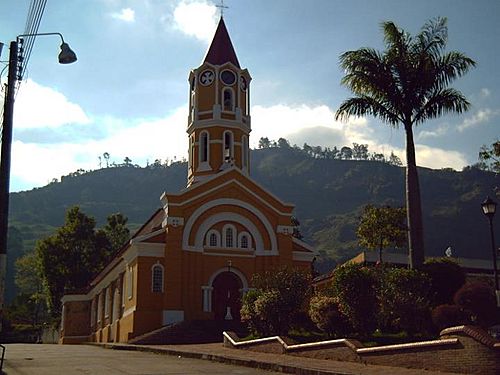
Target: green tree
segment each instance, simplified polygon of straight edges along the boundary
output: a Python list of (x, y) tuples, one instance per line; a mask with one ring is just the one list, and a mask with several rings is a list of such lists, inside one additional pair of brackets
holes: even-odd
[(283, 138), (279, 138), (277, 142), (279, 148), (282, 148), (287, 149), (291, 147), (289, 141), (287, 139)]
[(258, 147), (259, 149), (266, 148), (270, 148), (271, 143), (268, 137), (261, 137), (259, 140)]
[(340, 155), (341, 159), (345, 160), (349, 160), (352, 159), (353, 155), (353, 152), (351, 148), (347, 146), (343, 146), (340, 151)]
[(482, 282), (471, 282), (463, 285), (456, 293), (454, 297), (454, 302), (465, 312), (469, 324), (474, 324), (486, 328), (496, 323), (500, 323), (500, 316), (499, 309), (496, 304), (495, 290), (489, 285)]
[(103, 231), (95, 232), (95, 220), (81, 212), (78, 206), (74, 206), (67, 211), (64, 225), (57, 229), (56, 233), (36, 243), (35, 250), (40, 262), (41, 274), (46, 284), (49, 297), (49, 303), (52, 315), (56, 318), (60, 313), (60, 299), (64, 293), (65, 289), (73, 290), (83, 288), (88, 284), (92, 276), (96, 274), (104, 265), (111, 252), (110, 243)]
[(322, 295), (319, 295), (312, 297), (309, 306), (309, 317), (316, 326), (330, 337), (335, 336), (342, 336), (346, 334), (350, 331), (349, 323), (346, 317), (342, 314), (337, 300), (333, 297)]
[(492, 171), (500, 174), (500, 141), (498, 140), (490, 146), (483, 145), (480, 150), (479, 155), (479, 159), (481, 168), (485, 170)]
[(120, 213), (116, 213), (108, 216), (107, 219), (107, 223), (102, 230), (109, 241), (111, 246), (111, 253), (113, 254), (123, 246), (130, 238), (130, 232), (126, 225), (129, 219)]
[(384, 248), (391, 247), (398, 248), (404, 246), (406, 239), (406, 232), (405, 219), (406, 213), (404, 208), (395, 208), (388, 206), (378, 207), (371, 205), (367, 205), (364, 209), (357, 231), (360, 246), (363, 246), (371, 250), (378, 250), (379, 254), (379, 262), (382, 262), (382, 252)]
[(453, 302), (453, 298), (455, 294), (464, 284), (466, 280), (466, 275), (464, 270), (455, 262), (447, 258), (442, 258), (442, 259), (426, 261), (422, 269), (422, 271), (429, 276), (431, 283), (431, 293), (430, 297), (432, 306), (434, 307), (439, 305), (450, 304)]
[(473, 60), (458, 51), (445, 52), (447, 40), (447, 18), (437, 18), (426, 23), (419, 34), (414, 37), (398, 27), (392, 22), (386, 22), (382, 24), (386, 49), (382, 52), (368, 47), (346, 52), (340, 56), (340, 66), (346, 73), (342, 80), (342, 84), (348, 87), (355, 95), (342, 103), (336, 113), (335, 118), (346, 120), (351, 116), (359, 116), (372, 115), (394, 127), (403, 126), (406, 134), (406, 200), (410, 264), (411, 268), (420, 267), (424, 261), (424, 247), (421, 202), (413, 134), (414, 126), (449, 112), (463, 113), (471, 105), (460, 91), (448, 87), (451, 82), (468, 72), (476, 64)]
[(427, 275), (417, 270), (397, 268), (388, 268), (381, 272), (377, 288), (377, 296), (379, 303), (379, 320), (380, 326), (384, 329), (404, 330), (411, 336), (418, 332), (423, 332), (428, 330), (430, 325), (430, 301), (429, 297), (431, 288), (430, 280)]
[(397, 155), (396, 156), (392, 150), (388, 160), (388, 163), (395, 166), (401, 166), (403, 165), (401, 160)]
[(10, 318), (14, 320), (23, 319), (29, 320), (33, 327), (40, 323), (40, 319), (46, 314), (47, 296), (42, 279), (39, 260), (36, 256), (35, 252), (30, 252), (17, 259), (15, 265), (16, 272), (15, 279), (15, 283), (18, 289), (18, 294), (13, 305), (24, 305), (23, 307), (19, 306), (17, 312), (23, 311), (24, 316), (16, 316), (13, 309)]
[(332, 274), (331, 291), (332, 295), (338, 302), (340, 312), (345, 316), (354, 330), (363, 336), (372, 333), (376, 326), (375, 318), (377, 309), (376, 296), (376, 278), (373, 270), (355, 263), (348, 263), (336, 268)]
[(105, 159), (106, 164), (106, 168), (110, 167), (109, 166), (109, 162), (110, 154), (108, 152), (104, 152), (103, 154), (103, 158)]
[(304, 311), (310, 295), (310, 284), (311, 280), (310, 275), (302, 271), (294, 269), (283, 268), (276, 270), (254, 275), (252, 282), (255, 290), (247, 294), (243, 300), (241, 315), (242, 321), (247, 322), (252, 330), (261, 335), (270, 335), (275, 334), (286, 335), (291, 327), (295, 324), (300, 316), (300, 313)]

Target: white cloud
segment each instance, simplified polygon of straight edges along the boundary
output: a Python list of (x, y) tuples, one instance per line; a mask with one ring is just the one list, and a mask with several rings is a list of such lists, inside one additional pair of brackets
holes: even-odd
[(491, 95), (491, 91), (487, 88), (482, 88), (480, 92), (482, 97), (485, 98), (490, 96)]
[(452, 150), (448, 150), (426, 146), (424, 145), (418, 144), (415, 146), (416, 150), (417, 165), (435, 169), (446, 168), (444, 167), (452, 168), (456, 170), (460, 170), (469, 164), (463, 154), (457, 151)]
[(440, 125), (434, 130), (430, 131), (424, 130), (419, 132), (417, 137), (420, 141), (421, 140), (429, 138), (438, 138), (443, 136), (447, 134), (449, 129), (449, 125)]
[(178, 4), (173, 13), (174, 19), (174, 27), (187, 35), (194, 37), (207, 43), (211, 42), (216, 26), (216, 7), (212, 4), (206, 1), (189, 1), (183, 0)]
[(16, 100), (15, 107), (14, 120), (16, 129), (28, 129), (48, 127), (53, 128), (68, 124), (76, 123), (81, 124), (88, 124), (90, 120), (80, 106), (71, 102), (61, 93), (51, 88), (40, 85), (28, 78), (20, 87)]
[(129, 8), (122, 8), (120, 12), (116, 13), (112, 13), (111, 15), (113, 18), (127, 22), (134, 22), (135, 20), (135, 12), (133, 9)]
[(486, 109), (481, 109), (477, 111), (474, 115), (465, 119), (458, 127), (458, 132), (462, 132), (470, 128), (473, 128), (478, 126), (489, 121), (491, 118), (496, 116), (500, 114), (500, 110), (492, 110), (488, 108), (484, 108)]
[[(119, 165), (127, 155), (135, 163), (144, 166), (148, 160), (152, 162), (158, 158), (172, 160), (174, 156), (179, 158), (187, 157), (187, 145), (186, 122), (187, 106), (183, 106), (164, 118), (144, 120), (123, 126), (124, 122), (107, 118), (106, 123), (110, 124), (114, 131), (110, 132), (111, 136), (101, 140), (87, 140), (83, 142), (48, 144), (26, 143), (14, 141), (12, 151), (12, 181), (18, 181), (20, 186), (43, 186), (54, 178), (58, 178), (80, 168), (87, 170), (98, 168), (98, 157), (105, 152), (110, 153), (110, 161), (114, 161)], [(12, 185), (13, 190), (19, 189)]]

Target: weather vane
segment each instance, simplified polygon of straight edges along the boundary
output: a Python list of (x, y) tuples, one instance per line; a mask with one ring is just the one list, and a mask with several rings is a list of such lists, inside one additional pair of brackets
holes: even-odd
[(220, 4), (215, 6), (220, 9), (220, 15), (222, 19), (223, 17), (224, 9), (228, 9), (229, 7), (224, 5), (224, 0), (220, 0)]

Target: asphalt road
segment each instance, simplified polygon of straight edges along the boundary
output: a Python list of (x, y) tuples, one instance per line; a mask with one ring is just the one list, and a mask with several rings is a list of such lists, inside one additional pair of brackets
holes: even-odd
[(144, 352), (137, 352), (105, 349), (93, 346), (81, 345), (20, 344), (7, 344), (3, 370), (6, 375), (148, 375), (163, 375), (170, 374), (179, 375), (183, 374), (228, 375), (268, 375), (279, 373), (265, 371), (252, 368), (241, 367), (202, 360), (162, 355)]

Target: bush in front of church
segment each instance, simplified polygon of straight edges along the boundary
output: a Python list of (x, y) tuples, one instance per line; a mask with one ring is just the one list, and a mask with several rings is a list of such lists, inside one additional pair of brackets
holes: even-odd
[(302, 271), (288, 268), (283, 268), (276, 271), (271, 271), (255, 275), (252, 282), (255, 289), (247, 293), (243, 300), (241, 312), (241, 317), (242, 321), (248, 324), (250, 330), (255, 334), (260, 336), (279, 335), (287, 335), (289, 331), (299, 318), (301, 314), (307, 307), (309, 301), (311, 280), (310, 275)]
[(322, 331), (328, 335), (328, 337), (341, 337), (350, 332), (351, 328), (347, 319), (340, 310), (338, 302), (334, 297), (323, 295), (317, 295), (313, 297), (312, 296), (309, 307), (309, 316), (312, 322)]

